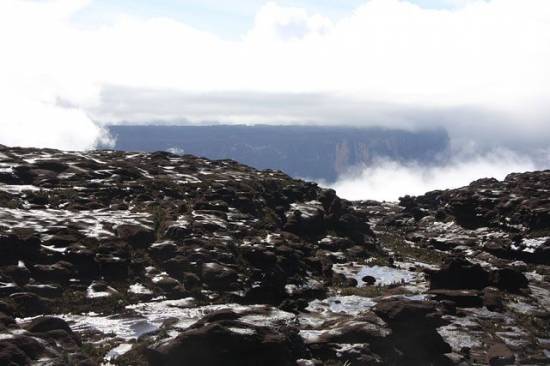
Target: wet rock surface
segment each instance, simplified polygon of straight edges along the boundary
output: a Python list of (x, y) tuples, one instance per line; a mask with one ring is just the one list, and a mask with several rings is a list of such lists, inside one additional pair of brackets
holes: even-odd
[(13, 365), (371, 365), (550, 365), (550, 171), (511, 175), (501, 182), (487, 178), (457, 190), (430, 192), (423, 196), (402, 198), (399, 203), (342, 200), (331, 191), (272, 170), (259, 171), (228, 160), (216, 161), (161, 152), (148, 154), (105, 151), (75, 153), (53, 150), (0, 147), (0, 364)]

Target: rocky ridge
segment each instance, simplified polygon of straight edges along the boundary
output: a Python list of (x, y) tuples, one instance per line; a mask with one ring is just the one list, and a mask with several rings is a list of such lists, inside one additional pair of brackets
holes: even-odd
[(338, 198), (334, 192), (272, 170), (258, 171), (229, 160), (212, 161), (188, 155), (129, 153), (110, 151), (73, 152), (0, 146), (0, 364), (13, 365), (371, 365), (550, 365), (550, 171), (511, 175), (503, 181), (483, 179), (461, 189), (430, 192), (420, 197), (404, 197), (397, 203), (367, 201), (351, 202)]

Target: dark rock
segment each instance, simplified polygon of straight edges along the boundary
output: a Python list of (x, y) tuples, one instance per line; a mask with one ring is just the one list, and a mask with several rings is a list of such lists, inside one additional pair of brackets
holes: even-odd
[(486, 251), (495, 255), (496, 256), (504, 258), (508, 257), (510, 255), (511, 247), (511, 243), (503, 241), (504, 240), (492, 240), (486, 243), (485, 243), (483, 247), (485, 251)]
[(515, 362), (515, 356), (513, 352), (505, 345), (501, 343), (496, 343), (491, 346), (487, 352), (487, 361), (490, 366), (494, 366), (513, 365)]
[(202, 283), (200, 277), (194, 273), (188, 272), (184, 272), (182, 275), (182, 281), (184, 286), (189, 289), (200, 287)]
[(186, 257), (182, 255), (176, 255), (175, 257), (165, 260), (162, 264), (162, 268), (168, 272), (168, 274), (176, 278), (181, 278), (185, 272), (200, 273), (200, 264), (193, 265), (190, 260)]
[(321, 249), (324, 249), (332, 251), (336, 251), (340, 250), (347, 249), (355, 245), (355, 243), (351, 240), (346, 238), (336, 237), (327, 237), (320, 240), (318, 244)]
[(195, 202), (194, 209), (197, 210), (210, 210), (217, 211), (228, 212), (228, 207), (227, 203), (221, 200), (211, 200), (207, 201), (200, 201), (196, 203)]
[(53, 331), (60, 330), (66, 332), (70, 337), (74, 339), (77, 344), (80, 344), (80, 339), (72, 330), (66, 321), (62, 319), (56, 317), (50, 316), (44, 316), (33, 319), (25, 328), (28, 331), (34, 333), (45, 333)]
[(238, 276), (236, 271), (220, 264), (210, 262), (212, 263), (205, 263), (202, 265), (201, 276), (202, 280), (210, 287), (215, 289), (232, 288)]
[(392, 332), (381, 319), (377, 317), (373, 314), (369, 314), (352, 320), (346, 320), (338, 322), (330, 327), (327, 331), (321, 333), (318, 338), (317, 342), (354, 344), (361, 343), (373, 344), (376, 347), (383, 342), (387, 341)]
[(128, 242), (132, 246), (138, 248), (143, 248), (147, 247), (155, 241), (155, 235), (154, 231), (148, 228), (142, 226), (125, 224), (124, 225), (120, 225), (116, 227), (117, 236), (121, 239)]
[(64, 350), (72, 353), (76, 351), (80, 348), (81, 344), (80, 339), (72, 333), (66, 331), (61, 329), (56, 329), (41, 333), (35, 333), (36, 335), (44, 338), (45, 339), (51, 339), (57, 344)]
[(367, 218), (361, 218), (348, 212), (341, 215), (335, 225), (335, 229), (336, 229), (349, 238), (360, 244), (362, 243), (369, 242), (368, 238), (374, 237), (374, 234), (370, 228), (367, 222)]
[(93, 250), (77, 246), (71, 246), (66, 250), (65, 257), (66, 261), (72, 264), (79, 275), (86, 278), (93, 277), (98, 273), (99, 268), (98, 264), (95, 259), (96, 255)]
[(69, 167), (67, 164), (60, 162), (56, 160), (39, 160), (32, 164), (33, 169), (48, 170), (58, 173), (60, 173), (68, 169)]
[(31, 272), (29, 271), (27, 267), (23, 266), (15, 265), (9, 265), (11, 266), (6, 266), (0, 270), (1, 273), (10, 278), (19, 286), (23, 286), (28, 283), (31, 276)]
[(165, 238), (177, 241), (180, 241), (186, 239), (192, 233), (192, 229), (182, 224), (177, 223), (179, 224), (173, 224), (171, 225), (165, 230), (164, 235)]
[(64, 289), (60, 286), (55, 284), (28, 284), (24, 289), (29, 292), (31, 292), (39, 296), (47, 298), (53, 298), (60, 297), (62, 294)]
[(0, 311), (0, 330), (4, 330), (4, 329), (12, 327), (16, 325), (15, 319), (10, 315), (5, 313), (2, 311)]
[(0, 283), (0, 296), (4, 297), (22, 291), (22, 288), (17, 285), (18, 284), (12, 283)]
[(486, 287), (483, 291), (483, 305), (489, 310), (495, 312), (502, 312), (504, 309), (502, 294), (498, 289), (490, 287)]
[(31, 359), (26, 355), (24, 351), (19, 348), (8, 340), (0, 340), (0, 364), (8, 366), (23, 366), (31, 364)]
[(63, 248), (67, 247), (79, 241), (79, 237), (77, 235), (69, 234), (57, 234), (47, 240), (46, 245)]
[(24, 336), (20, 335), (10, 339), (8, 341), (24, 352), (26, 356), (33, 360), (38, 359), (40, 355), (44, 352), (45, 348), (40, 342), (33, 338), (28, 336)]
[(0, 263), (7, 263), (16, 264), (18, 259), (25, 258), (35, 258), (38, 254), (41, 248), (41, 243), (37, 236), (32, 234), (22, 233), (20, 234), (0, 234)]
[(148, 249), (149, 253), (157, 260), (166, 260), (175, 256), (177, 248), (176, 244), (172, 241), (164, 241), (162, 242), (158, 242), (151, 245)]
[(10, 315), (14, 315), (13, 314), (15, 310), (14, 307), (10, 304), (4, 301), (0, 301), (0, 312)]
[(171, 277), (163, 277), (159, 279), (155, 281), (154, 280), (155, 285), (165, 291), (170, 291), (181, 285), (177, 280)]
[(252, 326), (247, 324), (232, 320), (224, 320), (200, 326), (183, 332), (173, 340), (162, 346), (147, 351), (146, 355), (150, 365), (161, 366), (184, 365), (200, 365), (207, 366), (222, 365), (233, 366), (271, 365), (275, 366), (294, 365), (297, 358), (293, 353), (291, 341), (285, 334), (273, 329)]
[(343, 274), (339, 273), (334, 273), (333, 278), (332, 280), (334, 285), (337, 285), (341, 287), (355, 287), (359, 284), (355, 278), (351, 278), (347, 277)]
[(478, 291), (468, 290), (453, 290), (437, 289), (435, 290), (430, 290), (429, 294), (434, 294), (437, 300), (448, 300), (453, 302), (456, 306), (461, 307), (481, 307), (483, 303), (482, 299)]
[(326, 227), (324, 224), (324, 210), (320, 207), (313, 204), (310, 205), (304, 204), (297, 208), (289, 211), (284, 229), (285, 230), (298, 235), (313, 236), (320, 235), (324, 232)]
[(445, 342), (437, 331), (437, 328), (445, 323), (441, 318), (437, 310), (436, 303), (407, 300), (405, 299), (395, 298), (393, 299), (383, 300), (377, 303), (373, 311), (388, 324), (392, 331), (392, 335), (386, 341), (393, 343), (395, 347), (406, 357), (398, 364), (407, 365), (436, 364), (443, 363), (443, 355), (451, 351), (450, 346)]
[(365, 284), (370, 285), (374, 285), (376, 281), (376, 279), (372, 276), (368, 275), (363, 277), (362, 276), (362, 280)]
[(10, 298), (16, 305), (16, 311), (20, 314), (24, 316), (30, 316), (43, 314), (48, 312), (49, 310), (48, 302), (44, 299), (32, 293), (25, 292), (10, 294)]
[(440, 300), (439, 303), (440, 309), (443, 314), (454, 315), (457, 313), (457, 305), (454, 301), (450, 300)]
[[(12, 184), (33, 184), (38, 190), (19, 193), (0, 189), (0, 298), (0, 324), (2, 361), (13, 359), (15, 364), (36, 362), (37, 357), (52, 364), (90, 364), (101, 355), (88, 346), (82, 348), (66, 323), (31, 332), (21, 329), (14, 319), (50, 313), (84, 313), (95, 311), (105, 316), (121, 315), (126, 318), (135, 304), (137, 313), (144, 302), (161, 296), (169, 300), (192, 297), (196, 307), (239, 303), (238, 311), (213, 312), (186, 330), (179, 329), (177, 317), (166, 319), (160, 332), (148, 333), (135, 341), (133, 353), (149, 347), (149, 360), (154, 364), (295, 364), (299, 364), (400, 365), (458, 365), (509, 362), (510, 356), (497, 351), (496, 361), (485, 360), (487, 341), (501, 339), (518, 354), (516, 363), (544, 364), (549, 314), (543, 310), (549, 275), (550, 171), (509, 175), (503, 182), (485, 178), (463, 188), (429, 192), (423, 196), (402, 198), (399, 204), (370, 201), (348, 202), (333, 192), (271, 170), (259, 171), (228, 160), (212, 161), (187, 155), (156, 154), (95, 151), (76, 153), (24, 148), (5, 149), (0, 156), (9, 168), (0, 173), (0, 181)], [(416, 271), (415, 280), (406, 285), (382, 286), (378, 289), (356, 288), (358, 282), (332, 270), (333, 265), (367, 264), (367, 258)], [(270, 329), (243, 323), (244, 319), (257, 319), (259, 304), (266, 304), (316, 321), (295, 323), (303, 328), (307, 346), (286, 319), (270, 318)], [(377, 305), (349, 313), (336, 311), (338, 306), (349, 310), (350, 294), (384, 292), (373, 300)], [(482, 342), (451, 350), (444, 340), (455, 328)], [(113, 334), (82, 332), (86, 344), (113, 344)], [(345, 295), (343, 300), (329, 299), (332, 311), (324, 311), (324, 303), (310, 306), (312, 300)], [(426, 293), (420, 267), (441, 268), (425, 270), (432, 289)], [(127, 290), (136, 283), (151, 290), (139, 295)], [(146, 363), (142, 355), (133, 360), (122, 357), (118, 364)], [(105, 291), (114, 296), (83, 298), (94, 291)], [(366, 275), (359, 284), (377, 284), (374, 278)], [(176, 315), (180, 302), (167, 302)], [(482, 305), (498, 314), (471, 309)], [(179, 338), (163, 338), (177, 330)], [(191, 304), (191, 298), (180, 303)]]
[(75, 276), (76, 272), (74, 266), (70, 262), (64, 261), (60, 261), (56, 263), (51, 265), (42, 265), (38, 264), (31, 267), (32, 268), (31, 272), (34, 278), (42, 280), (65, 283)]
[(547, 240), (547, 241), (535, 249), (533, 255), (530, 257), (532, 262), (544, 264), (545, 263), (550, 263), (550, 239)]
[(276, 254), (266, 248), (248, 247), (250, 248), (243, 248), (242, 253), (243, 257), (252, 265), (258, 268), (266, 269), (271, 268), (276, 265), (277, 261)]
[(302, 299), (301, 298), (297, 299), (285, 299), (279, 306), (280, 309), (285, 311), (290, 312), (297, 314), (303, 311), (308, 307), (309, 303), (306, 299)]
[(490, 273), (490, 283), (494, 286), (502, 290), (512, 292), (517, 292), (521, 289), (524, 289), (528, 287), (528, 281), (524, 274), (519, 271), (515, 269), (507, 268), (503, 268), (495, 270)]
[(481, 290), (489, 284), (489, 273), (478, 264), (474, 264), (461, 257), (451, 257), (445, 261), (440, 270), (425, 270), (430, 280), (430, 289), (476, 289)]
[(96, 254), (95, 261), (99, 268), (99, 272), (104, 276), (108, 278), (127, 278), (128, 274), (128, 262), (126, 259), (111, 255)]

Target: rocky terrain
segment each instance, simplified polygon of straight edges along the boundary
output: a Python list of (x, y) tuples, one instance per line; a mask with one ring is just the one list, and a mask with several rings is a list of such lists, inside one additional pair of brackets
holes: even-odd
[(503, 182), (485, 178), (461, 189), (431, 192), (419, 197), (404, 197), (398, 203), (350, 202), (338, 198), (334, 192), (272, 170), (258, 171), (229, 160), (212, 161), (188, 155), (99, 151), (83, 153), (0, 147), (0, 365), (522, 365), (550, 365), (550, 171), (509, 175)]

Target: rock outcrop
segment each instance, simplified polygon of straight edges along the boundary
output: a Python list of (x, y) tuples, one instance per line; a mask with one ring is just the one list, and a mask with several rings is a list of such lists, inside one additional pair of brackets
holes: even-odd
[(0, 147), (0, 364), (12, 365), (49, 364), (186, 365), (430, 365), (547, 364), (550, 360), (550, 275), (549, 172), (514, 174), (503, 181), (481, 180), (461, 189), (430, 192), (420, 197), (404, 197), (399, 203), (351, 202), (339, 198), (334, 192), (271, 170), (259, 171), (229, 160), (213, 161), (197, 157), (159, 152), (150, 154), (109, 151), (76, 152)]

